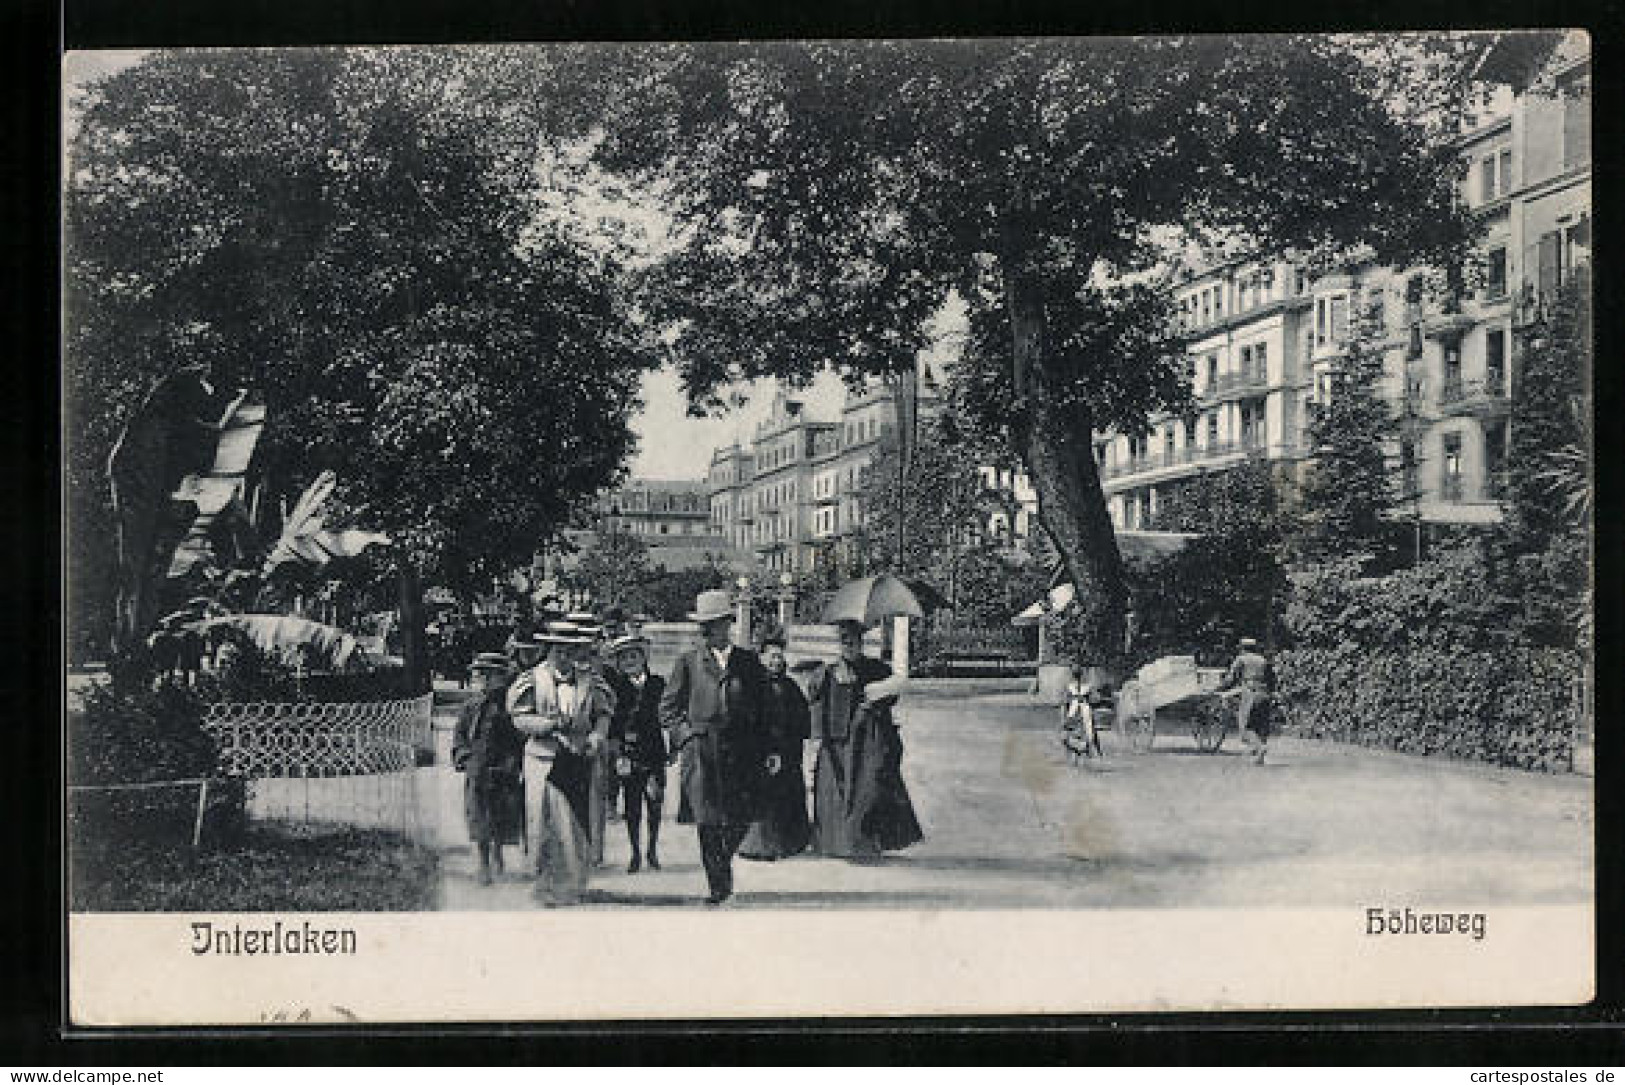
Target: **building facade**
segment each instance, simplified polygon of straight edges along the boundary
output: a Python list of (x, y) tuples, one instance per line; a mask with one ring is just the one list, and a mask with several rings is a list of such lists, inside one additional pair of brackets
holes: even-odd
[[(734, 444), (714, 450), (707, 478), (712, 533), (726, 539), (764, 569), (776, 572), (809, 571), (833, 563), (846, 568), (863, 545), (866, 523), (864, 497), (870, 488), (874, 463), (884, 444), (895, 436), (898, 416), (895, 388), (877, 381), (859, 391), (847, 392), (837, 419), (813, 419), (802, 401), (781, 392), (748, 446)], [(1004, 486), (1017, 495), (1020, 510), (1014, 518), (996, 513), (988, 530), (997, 537), (1023, 538), (1036, 515), (1036, 499), (1024, 477), (983, 469), (989, 485)], [(912, 398), (922, 424), (941, 409), (941, 395), (928, 369), (916, 380)]]
[(1313, 277), (1289, 258), (1249, 262), (1210, 260), (1185, 268), (1175, 279), (1176, 309), (1186, 335), (1196, 413), (1189, 417), (1155, 417), (1147, 438), (1101, 433), (1095, 451), (1113, 521), (1119, 529), (1144, 529), (1172, 487), (1256, 458), (1293, 472), (1309, 457), (1308, 426), (1314, 405), (1329, 396), (1331, 379), (1361, 313), (1375, 316), (1384, 366), (1382, 390), (1399, 419), (1390, 457), (1404, 502), (1398, 512), (1431, 523), (1488, 523), (1499, 518), (1500, 480), (1517, 411), (1512, 395), (1521, 337), (1541, 319), (1560, 285), (1590, 258), (1590, 59), (1587, 38), (1576, 33), (1532, 70), (1518, 70), (1515, 48), (1492, 75), (1506, 84), (1457, 143), (1466, 165), (1462, 196), (1483, 222), (1477, 267), (1453, 290), (1423, 268), (1364, 267)]

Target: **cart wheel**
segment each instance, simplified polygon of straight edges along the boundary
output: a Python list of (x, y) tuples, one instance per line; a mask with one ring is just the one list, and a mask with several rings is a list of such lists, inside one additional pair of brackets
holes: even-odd
[(1131, 749), (1137, 753), (1145, 753), (1151, 750), (1155, 737), (1155, 711), (1130, 715), (1124, 722), (1124, 727)]

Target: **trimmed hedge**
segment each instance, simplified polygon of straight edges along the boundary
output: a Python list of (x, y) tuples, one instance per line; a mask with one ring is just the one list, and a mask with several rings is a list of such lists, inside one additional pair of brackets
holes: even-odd
[(1442, 755), (1542, 771), (1570, 771), (1573, 767), (1576, 665), (1571, 654), (1552, 649), (1526, 648), (1487, 652), (1426, 650), (1372, 653), (1349, 645), (1282, 651), (1275, 661), (1282, 712), (1287, 733), (1426, 755)]
[(1580, 709), (1576, 702), (1581, 660), (1575, 652), (1531, 643), (1516, 636), (1508, 615), (1512, 607), (1485, 582), (1483, 553), (1472, 544), (1446, 549), (1425, 564), (1380, 578), (1359, 577), (1353, 563), (1332, 563), (1294, 574), (1288, 622), (1294, 645), (1274, 658), (1283, 728), (1289, 733), (1425, 755), (1449, 756), (1542, 771), (1571, 771)]

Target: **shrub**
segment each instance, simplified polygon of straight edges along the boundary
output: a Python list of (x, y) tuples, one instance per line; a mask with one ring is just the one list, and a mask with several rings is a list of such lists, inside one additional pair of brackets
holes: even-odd
[(1294, 572), (1286, 619), (1294, 647), (1276, 656), (1277, 685), (1287, 730), (1297, 734), (1427, 755), (1443, 755), (1548, 771), (1569, 771), (1579, 707), (1575, 700), (1581, 659), (1573, 652), (1528, 642), (1517, 635), (1514, 603), (1495, 591), (1482, 544), (1470, 537), (1441, 546), (1426, 563), (1379, 578), (1358, 576), (1358, 559), (1334, 561)]
[[(69, 713), (68, 769), (70, 786), (69, 825), (71, 846), (78, 849), (90, 840), (127, 843), (138, 839), (189, 840), (196, 820), (197, 785), (158, 786), (216, 776), (217, 747), (202, 725), (202, 701), (196, 692), (170, 683), (126, 693), (99, 682), (85, 691), (81, 709)], [(246, 788), (237, 780), (211, 785), (203, 826), (205, 841), (227, 845), (239, 839), (245, 824)]]

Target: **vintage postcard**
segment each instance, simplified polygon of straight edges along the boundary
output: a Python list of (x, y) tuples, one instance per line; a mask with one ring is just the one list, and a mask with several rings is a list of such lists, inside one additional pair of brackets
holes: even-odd
[(73, 51), (63, 57), (67, 985), (73, 1026), (552, 1021), (1578, 1005), (1593, 998), (1591, 42), (1583, 31), (1470, 33)]

